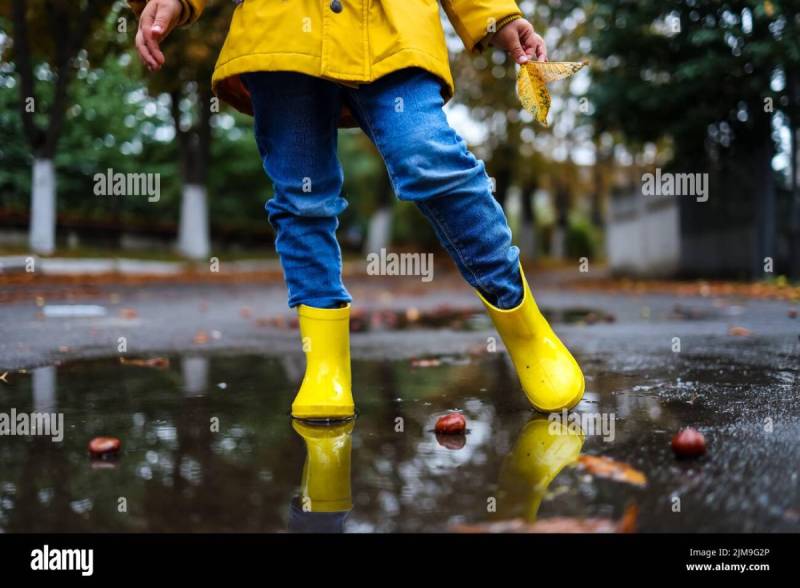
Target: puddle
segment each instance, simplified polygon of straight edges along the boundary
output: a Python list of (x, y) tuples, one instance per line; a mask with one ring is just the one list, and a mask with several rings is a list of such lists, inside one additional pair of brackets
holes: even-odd
[[(685, 358), (680, 365), (609, 371), (604, 356), (579, 357), (587, 373), (587, 394), (577, 414), (613, 416), (613, 440), (586, 430), (583, 436), (554, 435), (545, 418), (530, 411), (504, 355), (435, 362), (413, 368), (409, 362), (353, 361), (353, 383), (360, 414), (355, 423), (324, 429), (294, 424), (286, 415), (304, 366), (302, 355), (277, 358), (252, 355), (197, 355), (140, 365), (113, 360), (81, 361), (14, 374), (13, 385), (0, 388), (0, 411), (56, 411), (64, 414), (64, 442), (33, 436), (3, 436), (0, 445), (0, 531), (112, 532), (284, 532), (288, 531), (413, 532), (444, 531), (456, 526), (520, 519), (529, 523), (551, 517), (599, 517), (618, 520), (631, 504), (638, 505), (640, 531), (800, 531), (797, 466), (800, 455), (796, 441), (800, 424), (787, 380), (763, 373), (751, 383), (734, 380), (725, 362)], [(645, 488), (595, 477), (569, 464), (579, 455), (605, 455), (640, 470), (648, 478)], [(686, 424), (700, 428), (709, 442), (709, 456), (693, 462), (677, 462), (668, 448), (672, 434)], [(453, 409), (462, 410), (470, 432), (464, 439), (438, 439), (432, 431), (436, 418)], [(94, 436), (117, 436), (123, 444), (118, 460), (99, 463), (90, 460), (86, 445)], [(765, 417), (772, 415), (772, 433), (764, 430)]]

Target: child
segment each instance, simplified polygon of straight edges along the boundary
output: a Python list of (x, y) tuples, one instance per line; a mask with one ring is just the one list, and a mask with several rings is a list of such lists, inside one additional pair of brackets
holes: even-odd
[[(336, 154), (337, 126), (354, 120), (376, 145), (383, 158), (395, 192), (399, 199), (415, 202), (466, 279), (484, 303), (511, 356), (526, 395), (536, 409), (548, 412), (574, 407), (584, 394), (584, 379), (579, 366), (540, 313), (524, 277), (504, 213), (492, 195), (486, 171), (447, 122), (442, 107), (454, 92), (437, 0), (241, 0), (237, 6), (211, 82), (216, 94), (239, 110), (254, 115), (256, 139), (265, 170), (274, 185), (274, 196), (266, 206), (287, 283), (290, 307), (297, 307), (307, 361), (305, 377), (291, 408), (294, 418), (313, 420), (339, 420), (354, 417), (350, 372), (349, 333), (350, 296), (341, 280), (341, 256), (335, 233), (338, 215), (348, 205), (342, 195), (343, 173)], [(441, 0), (446, 13), (468, 50), (479, 50), (490, 43), (507, 51), (517, 63), (546, 59), (545, 44), (512, 0)], [(207, 0), (128, 0), (141, 18), (135, 44), (145, 66), (154, 71), (165, 62), (158, 45), (174, 27), (191, 23), (199, 17)]]

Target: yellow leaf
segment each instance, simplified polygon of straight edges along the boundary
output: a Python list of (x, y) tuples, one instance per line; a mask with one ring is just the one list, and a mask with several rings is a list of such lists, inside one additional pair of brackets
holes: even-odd
[(603, 478), (607, 478), (618, 481), (625, 482), (638, 486), (645, 486), (647, 483), (646, 475), (625, 463), (616, 461), (610, 458), (601, 456), (582, 455), (578, 457), (578, 464), (592, 475)]
[(522, 106), (533, 115), (535, 119), (544, 126), (548, 126), (547, 119), (551, 103), (551, 97), (545, 84), (569, 77), (585, 66), (586, 62), (529, 62), (520, 66), (517, 76), (517, 92)]

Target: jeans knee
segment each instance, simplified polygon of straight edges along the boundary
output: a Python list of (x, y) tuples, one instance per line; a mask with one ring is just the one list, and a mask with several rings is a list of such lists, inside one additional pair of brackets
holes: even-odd
[(490, 181), (486, 173), (484, 164), (470, 153), (461, 139), (452, 131), (453, 139), (444, 140), (440, 137), (425, 135), (397, 150), (395, 157), (387, 165), (398, 199), (410, 201), (421, 201), (446, 195), (461, 196), (468, 194), (476, 194), (491, 193)]

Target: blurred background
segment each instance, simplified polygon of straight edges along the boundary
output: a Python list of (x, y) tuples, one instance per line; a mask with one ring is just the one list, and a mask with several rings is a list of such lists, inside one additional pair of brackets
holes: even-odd
[[(800, 2), (775, 0), (554, 0), (519, 4), (548, 43), (551, 60), (588, 60), (590, 66), (568, 81), (554, 84), (550, 128), (539, 127), (521, 107), (515, 93), (515, 67), (500, 50), (468, 55), (446, 22), (458, 95), (447, 105), (448, 117), (487, 167), (525, 258), (546, 263), (574, 263), (581, 256), (604, 263), (615, 274), (654, 277), (800, 278), (800, 192), (797, 154), (800, 110)], [(174, 32), (166, 44), (167, 62), (162, 72), (148, 76), (132, 49), (137, 23), (124, 1), (9, 0), (0, 9), (0, 254), (98, 258), (112, 256), (164, 259), (259, 258), (274, 256), (271, 230), (262, 207), (271, 194), (252, 136), (252, 121), (223, 104), (211, 109), (210, 76), (235, 4), (212, 1), (197, 25)], [(351, 204), (341, 220), (340, 239), (346, 256), (363, 259), (363, 253), (381, 249), (438, 250), (435, 237), (414, 207), (395, 199), (378, 154), (360, 130), (341, 131), (339, 154), (345, 169), (345, 194)], [(99, 196), (94, 193), (94, 175), (108, 171), (161, 174), (161, 199), (150, 203), (146, 196)], [(655, 171), (709, 175), (709, 198), (643, 196), (642, 176)]]

